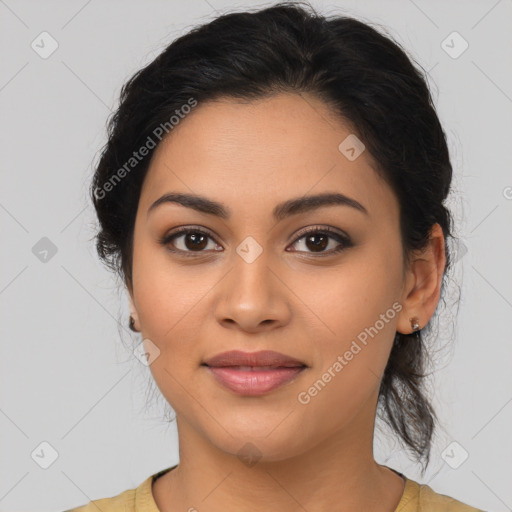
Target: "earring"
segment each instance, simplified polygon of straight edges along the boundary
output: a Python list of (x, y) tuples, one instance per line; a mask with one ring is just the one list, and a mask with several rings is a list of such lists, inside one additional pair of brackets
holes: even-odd
[(411, 327), (413, 330), (413, 332), (416, 332), (420, 330), (419, 319), (416, 317), (412, 317), (414, 318), (410, 318)]
[(129, 327), (133, 332), (140, 332), (135, 327), (135, 322), (132, 316), (130, 314)]

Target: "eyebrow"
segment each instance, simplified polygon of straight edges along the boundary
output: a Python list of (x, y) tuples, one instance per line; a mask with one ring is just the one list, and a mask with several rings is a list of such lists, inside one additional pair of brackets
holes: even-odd
[[(323, 193), (321, 194), (305, 196), (291, 199), (277, 205), (273, 210), (273, 216), (278, 222), (293, 215), (308, 212), (324, 206), (347, 206), (355, 209), (368, 216), (369, 214), (366, 208), (357, 201), (341, 193)], [(199, 195), (184, 193), (169, 192), (165, 194), (152, 203), (148, 209), (147, 216), (159, 206), (168, 203), (175, 203), (195, 210), (199, 212), (209, 214), (226, 220), (231, 217), (231, 210), (218, 202)]]

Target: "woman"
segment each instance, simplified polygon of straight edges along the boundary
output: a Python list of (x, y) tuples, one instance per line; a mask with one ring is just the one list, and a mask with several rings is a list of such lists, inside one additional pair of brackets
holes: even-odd
[(347, 17), (323, 18), (308, 6), (293, 2), (251, 12), (226, 14), (180, 37), (126, 83), (90, 190), (100, 224), (96, 247), (103, 260), (122, 277), (132, 304), (131, 329), (141, 333), (147, 362), (157, 385), (177, 416), (180, 462), (115, 497), (97, 500), (74, 511), (296, 511), (471, 511), (478, 510), (435, 491), (374, 460), (373, 451), (374, 420), (379, 410), (415, 460), (427, 467), (436, 417), (423, 389), (425, 362), (424, 335), (430, 333), (430, 320), (436, 311), (450, 263), (451, 215), (443, 204), (450, 190), (452, 171), (445, 137), (424, 79), (398, 45), (368, 25)]

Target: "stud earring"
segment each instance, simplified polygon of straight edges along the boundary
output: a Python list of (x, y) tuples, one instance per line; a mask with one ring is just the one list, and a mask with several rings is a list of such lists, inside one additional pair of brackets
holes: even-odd
[(410, 319), (411, 327), (414, 333), (420, 330), (419, 320), (417, 317), (413, 317), (411, 318)]

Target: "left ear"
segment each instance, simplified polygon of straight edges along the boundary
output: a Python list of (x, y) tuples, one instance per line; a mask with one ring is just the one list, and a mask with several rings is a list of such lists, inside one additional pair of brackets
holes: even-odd
[(445, 250), (445, 240), (441, 226), (436, 222), (430, 232), (429, 244), (426, 248), (413, 254), (410, 267), (407, 271), (401, 302), (403, 308), (399, 315), (397, 325), (397, 331), (404, 334), (409, 334), (413, 332), (411, 325), (411, 318), (417, 317), (421, 329), (426, 325), (434, 313), (440, 298), (442, 279), (446, 263)]

